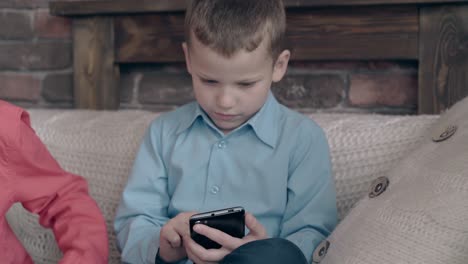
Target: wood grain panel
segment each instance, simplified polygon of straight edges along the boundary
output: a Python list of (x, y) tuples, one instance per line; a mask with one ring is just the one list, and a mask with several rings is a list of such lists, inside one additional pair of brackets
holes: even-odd
[(316, 9), (308, 11), (299, 11), (290, 13), (288, 17), (288, 27), (287, 36), (288, 46), (292, 51), (292, 57), (296, 60), (331, 60), (354, 59), (358, 60), (369, 59), (418, 59), (418, 9), (412, 5), (404, 7), (357, 7), (330, 9)]
[[(361, 7), (330, 9), (298, 10), (288, 13), (288, 25), (287, 38), (288, 46), (292, 51), (292, 59), (296, 60), (391, 59), (418, 59), (418, 9), (413, 6), (383, 8)], [(184, 31), (183, 27), (184, 19), (182, 13), (170, 13), (133, 16), (122, 16), (116, 17), (115, 24), (116, 48), (116, 58), (118, 62), (167, 62), (184, 61), (181, 44), (184, 39)]]
[[(68, 16), (75, 15), (120, 14), (159, 12), (185, 11), (186, 0), (91, 0), (85, 0), (65, 1), (61, 0), (50, 2), (49, 7), (52, 14)], [(284, 3), (287, 8), (300, 7), (315, 7), (338, 6), (352, 6), (375, 5), (387, 5), (410, 4), (436, 4), (447, 3), (468, 2), (467, 0), (284, 0)]]
[(170, 14), (146, 15), (116, 17), (115, 22), (116, 50), (116, 60), (119, 62), (172, 62), (183, 61), (184, 57), (181, 45), (184, 39), (184, 17), (182, 13)]
[(118, 87), (119, 77), (119, 71), (117, 67), (114, 63), (114, 58), (113, 54), (114, 44), (112, 25), (112, 19), (103, 17), (91, 17), (89, 18), (82, 18), (73, 20), (74, 65), (74, 99), (76, 108), (97, 109), (117, 109), (119, 105), (119, 91)]
[(449, 107), (468, 94), (468, 5), (454, 5), (456, 6), (432, 7), (426, 7), (421, 10), (421, 37), (419, 75), (419, 114), (428, 114), (439, 113)]
[(441, 4), (452, 3), (467, 2), (467, 0), (283, 0), (285, 7), (309, 7), (344, 6), (353, 6), (376, 5), (393, 5), (416, 4)]

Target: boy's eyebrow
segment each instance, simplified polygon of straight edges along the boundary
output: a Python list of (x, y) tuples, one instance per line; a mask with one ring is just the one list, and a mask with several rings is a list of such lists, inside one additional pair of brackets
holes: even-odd
[(263, 78), (261, 76), (257, 76), (257, 77), (250, 78), (237, 81), (235, 82), (238, 83), (250, 83), (257, 82)]
[(215, 78), (208, 77), (208, 76), (201, 73), (197, 73), (196, 75), (200, 78), (206, 80), (215, 80)]
[(263, 79), (265, 77), (261, 74), (257, 75), (253, 75), (239, 80), (235, 82), (240, 83), (244, 83), (253, 82), (257, 82)]
[[(235, 81), (237, 83), (248, 83), (257, 82), (264, 78), (262, 77), (264, 76), (252, 76), (247, 78)], [(204, 73), (199, 73), (195, 74), (201, 79), (204, 80), (219, 81), (215, 78), (213, 78), (203, 74)]]

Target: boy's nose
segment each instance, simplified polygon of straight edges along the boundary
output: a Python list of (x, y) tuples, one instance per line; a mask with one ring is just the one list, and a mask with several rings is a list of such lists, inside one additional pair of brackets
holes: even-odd
[(228, 109), (232, 108), (235, 104), (235, 101), (234, 96), (232, 96), (229, 92), (223, 91), (217, 95), (217, 99), (216, 97), (218, 107), (222, 108), (223, 109)]

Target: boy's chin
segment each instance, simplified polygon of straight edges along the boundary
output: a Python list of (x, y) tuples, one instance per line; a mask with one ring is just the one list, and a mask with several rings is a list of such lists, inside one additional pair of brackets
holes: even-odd
[(215, 124), (217, 128), (221, 131), (226, 134), (234, 130), (240, 126), (241, 125), (235, 126), (234, 125), (228, 126), (230, 125)]
[(222, 132), (226, 134), (234, 130), (235, 128), (228, 127), (224, 126), (221, 126), (217, 125), (217, 128)]

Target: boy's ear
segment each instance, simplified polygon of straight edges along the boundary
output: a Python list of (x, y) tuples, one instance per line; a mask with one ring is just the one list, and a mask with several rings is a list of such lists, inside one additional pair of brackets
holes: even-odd
[(277, 82), (281, 80), (285, 74), (288, 66), (288, 64), (290, 57), (290, 51), (288, 50), (284, 50), (278, 57), (274, 65), (272, 79), (273, 82)]
[(186, 65), (187, 69), (187, 70), (191, 75), (191, 67), (189, 55), (188, 46), (186, 42), (183, 42), (182, 45), (183, 50), (185, 58)]

